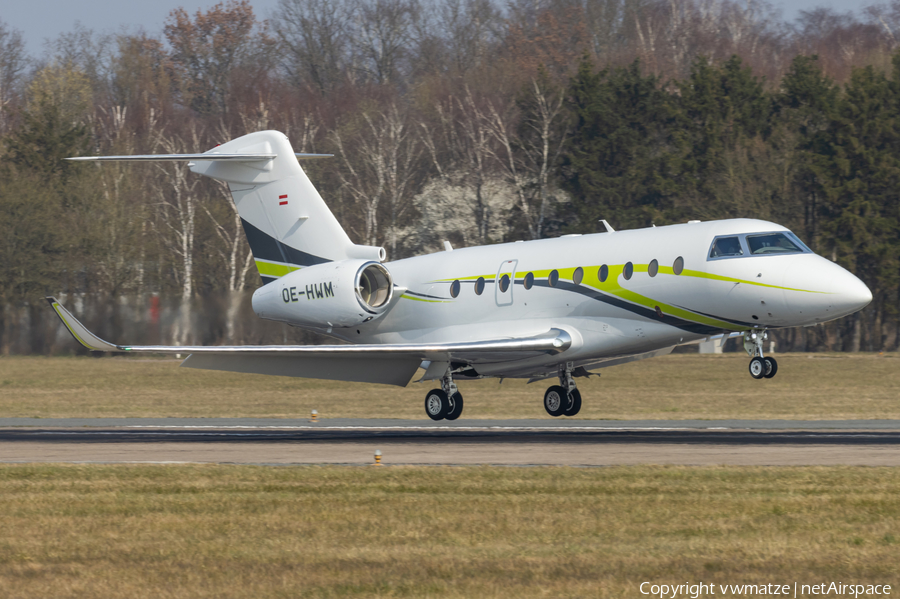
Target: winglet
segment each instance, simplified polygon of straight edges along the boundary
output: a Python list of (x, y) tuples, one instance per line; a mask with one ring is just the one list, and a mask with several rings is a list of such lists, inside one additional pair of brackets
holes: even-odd
[(45, 297), (50, 305), (58, 315), (62, 322), (77, 341), (89, 350), (106, 352), (115, 351), (127, 351), (127, 348), (111, 344), (101, 339), (92, 333), (83, 325), (53, 297)]

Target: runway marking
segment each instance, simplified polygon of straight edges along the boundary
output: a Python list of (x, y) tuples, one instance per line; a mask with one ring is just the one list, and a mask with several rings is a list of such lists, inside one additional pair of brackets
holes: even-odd
[(445, 431), (477, 431), (498, 430), (521, 431), (575, 431), (664, 430), (752, 430), (750, 429), (729, 429), (725, 427), (707, 428), (675, 427), (580, 427), (572, 426), (550, 427), (496, 426), (471, 427), (443, 426), (295, 426), (242, 426), (238, 425), (226, 426), (204, 425), (127, 425), (119, 428), (173, 429), (178, 430), (196, 429), (237, 430), (245, 429), (252, 430), (373, 430), (432, 431), (436, 430)]

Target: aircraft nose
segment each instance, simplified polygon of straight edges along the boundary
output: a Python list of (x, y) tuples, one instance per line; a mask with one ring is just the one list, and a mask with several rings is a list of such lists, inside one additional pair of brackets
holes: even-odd
[(799, 261), (788, 270), (784, 282), (786, 303), (794, 314), (805, 323), (824, 322), (857, 312), (872, 302), (872, 294), (868, 287), (857, 277), (837, 264), (819, 256), (814, 256), (814, 260)]
[(851, 273), (847, 272), (851, 280), (847, 280), (840, 293), (841, 301), (851, 313), (855, 312), (864, 308), (871, 303), (873, 297), (871, 291), (865, 283)]

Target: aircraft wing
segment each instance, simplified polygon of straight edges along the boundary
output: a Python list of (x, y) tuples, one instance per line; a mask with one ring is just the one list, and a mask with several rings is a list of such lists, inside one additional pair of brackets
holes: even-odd
[(93, 334), (53, 297), (46, 297), (47, 301), (76, 340), (89, 350), (107, 352), (138, 352), (168, 354), (190, 354), (181, 366), (193, 368), (335, 380), (378, 383), (406, 386), (423, 361), (471, 363), (523, 359), (533, 356), (559, 353), (570, 347), (572, 339), (565, 331), (553, 329), (537, 336), (449, 343), (362, 345), (330, 345), (308, 346), (275, 345), (263, 346), (134, 346), (109, 343)]

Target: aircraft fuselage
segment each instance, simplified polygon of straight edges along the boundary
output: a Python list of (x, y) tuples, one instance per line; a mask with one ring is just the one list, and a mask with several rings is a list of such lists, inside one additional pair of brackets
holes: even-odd
[[(573, 336), (573, 345), (566, 353), (566, 359), (585, 365), (595, 360), (664, 349), (723, 333), (818, 324), (855, 312), (872, 300), (868, 288), (850, 272), (798, 244), (802, 251), (753, 254), (746, 237), (791, 232), (776, 223), (750, 219), (732, 219), (457, 249), (386, 263), (396, 285), (407, 288), (400, 300), (384, 317), (355, 327), (331, 330), (331, 334), (355, 343), (425, 343), (536, 335), (557, 327)], [(739, 255), (710, 258), (713, 241), (735, 237), (743, 246)], [(499, 364), (496, 372), (487, 364), (478, 369), (481, 374), (516, 376), (517, 367), (533, 372), (535, 358), (519, 365)]]

